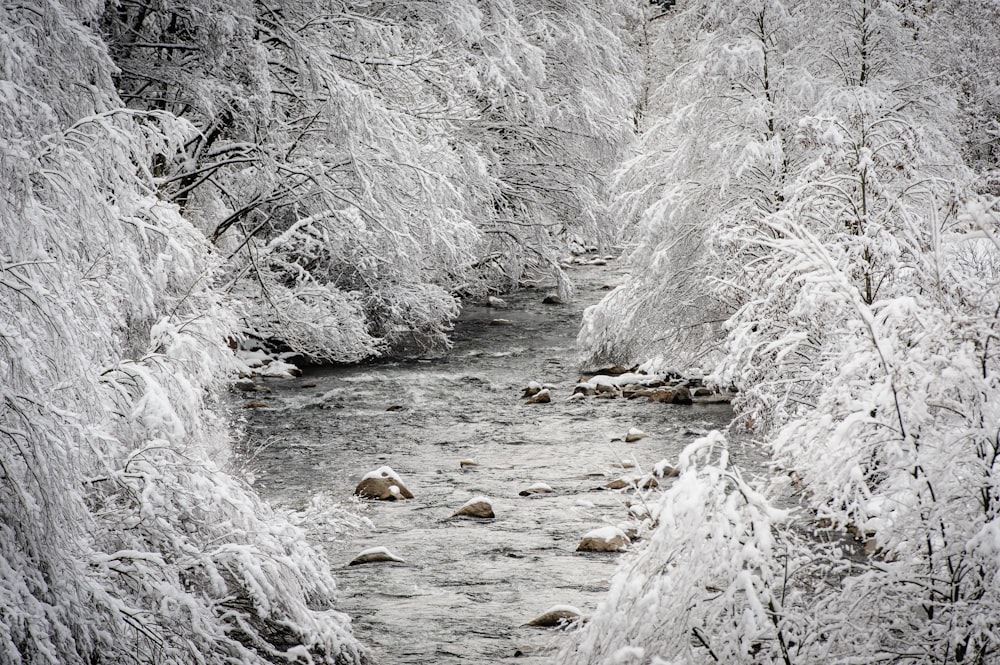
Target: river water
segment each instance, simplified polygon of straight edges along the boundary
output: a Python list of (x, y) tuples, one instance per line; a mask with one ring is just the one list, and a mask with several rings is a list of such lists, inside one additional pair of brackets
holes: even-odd
[[(547, 663), (565, 633), (523, 625), (555, 604), (570, 604), (589, 614), (606, 592), (619, 555), (576, 553), (581, 535), (595, 528), (627, 521), (630, 495), (597, 488), (622, 474), (622, 462), (632, 462), (645, 471), (663, 459), (673, 460), (695, 432), (726, 426), (732, 415), (726, 404), (679, 406), (620, 399), (566, 401), (579, 377), (574, 344), (583, 308), (595, 302), (623, 276), (613, 265), (590, 265), (570, 267), (578, 295), (571, 305), (543, 305), (544, 289), (527, 289), (507, 298), (508, 310), (468, 305), (453, 331), (454, 348), (442, 356), (313, 369), (298, 379), (266, 381), (272, 392), (255, 398), (268, 406), (247, 412), (248, 448), (257, 451), (249, 463), (259, 493), (273, 505), (322, 516), (324, 506), (348, 511), (359, 526), (345, 530), (340, 522), (319, 518), (305, 526), (325, 548), (338, 576), (339, 609), (351, 616), (355, 633), (382, 665), (423, 664)], [(398, 502), (364, 502), (353, 499), (353, 490), (364, 474), (385, 465), (395, 470), (416, 498)], [(449, 517), (467, 500), (479, 494), (491, 498), (497, 517), (486, 520)], [(360, 550), (385, 545), (406, 562), (347, 566)], [(522, 389), (530, 380), (554, 385), (550, 404), (524, 404)], [(538, 481), (550, 485), (556, 492), (523, 497), (518, 493)], [(619, 441), (632, 426), (650, 435), (633, 444)], [(478, 466), (460, 468), (462, 459), (474, 459)], [(493, 324), (500, 317), (511, 325)]]

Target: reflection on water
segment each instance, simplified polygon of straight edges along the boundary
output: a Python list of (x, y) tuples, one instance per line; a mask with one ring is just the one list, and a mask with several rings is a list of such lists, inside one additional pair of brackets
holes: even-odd
[[(303, 510), (319, 495), (361, 512), (371, 525), (339, 534), (320, 523), (308, 525), (339, 569), (340, 609), (352, 617), (355, 632), (383, 664), (545, 663), (560, 633), (522, 626), (554, 604), (572, 604), (589, 613), (601, 599), (615, 566), (616, 554), (576, 554), (579, 538), (594, 527), (625, 522), (629, 495), (595, 489), (620, 474), (623, 461), (647, 470), (664, 458), (673, 460), (692, 436), (685, 432), (725, 426), (731, 415), (728, 405), (676, 406), (624, 400), (565, 401), (577, 380), (574, 340), (583, 307), (599, 299), (602, 284), (617, 277), (611, 268), (576, 268), (578, 301), (570, 305), (542, 305), (543, 291), (529, 290), (508, 298), (509, 310), (468, 306), (454, 333), (455, 347), (444, 357), (312, 370), (298, 380), (269, 382), (268, 408), (252, 412), (248, 429), (251, 446), (267, 442), (253, 462), (258, 491), (274, 504)], [(416, 498), (396, 503), (353, 504), (352, 492), (362, 475), (383, 465), (392, 466)], [(492, 498), (495, 519), (449, 518), (458, 507), (476, 494)], [(407, 563), (345, 566), (360, 550), (384, 545)], [(524, 405), (520, 390), (531, 380), (554, 384), (552, 404)], [(518, 492), (541, 481), (557, 492), (523, 497)], [(650, 435), (636, 443), (617, 442), (634, 425)], [(492, 318), (509, 319), (510, 326), (490, 325)], [(479, 465), (460, 469), (462, 459), (474, 459)]]

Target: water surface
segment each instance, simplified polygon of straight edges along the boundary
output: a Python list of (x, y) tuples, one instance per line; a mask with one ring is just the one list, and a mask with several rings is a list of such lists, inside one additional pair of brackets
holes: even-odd
[[(312, 369), (299, 379), (267, 382), (273, 393), (255, 398), (269, 405), (249, 414), (249, 446), (259, 448), (253, 462), (257, 490), (271, 503), (300, 510), (315, 501), (338, 502), (366, 517), (369, 525), (346, 532), (332, 524), (308, 524), (312, 537), (322, 542), (337, 573), (340, 595), (338, 609), (351, 615), (355, 633), (384, 665), (409, 664), (543, 663), (557, 646), (562, 633), (523, 626), (554, 604), (572, 604), (587, 613), (594, 609), (607, 588), (618, 555), (575, 553), (581, 535), (596, 527), (626, 522), (631, 495), (597, 488), (622, 474), (623, 461), (648, 470), (661, 459), (673, 460), (696, 431), (726, 426), (732, 414), (727, 405), (678, 406), (648, 403), (645, 399), (566, 401), (579, 377), (574, 344), (583, 308), (597, 301), (620, 277), (614, 267), (583, 266), (570, 269), (579, 293), (571, 305), (543, 305), (544, 289), (529, 289), (508, 298), (506, 311), (468, 304), (455, 328), (453, 350), (440, 357), (389, 361), (346, 367)], [(354, 502), (351, 493), (363, 474), (384, 465), (392, 466), (416, 498), (400, 502)], [(477, 494), (492, 498), (495, 519), (449, 518), (458, 507)], [(346, 566), (361, 549), (384, 545), (407, 563)], [(553, 385), (553, 403), (529, 405), (521, 397), (523, 387), (532, 380)], [(538, 481), (550, 485), (556, 493), (523, 497), (518, 493)], [(635, 444), (620, 441), (631, 426), (650, 434)], [(478, 466), (461, 469), (462, 459), (474, 459)], [(501, 317), (511, 325), (493, 325)]]

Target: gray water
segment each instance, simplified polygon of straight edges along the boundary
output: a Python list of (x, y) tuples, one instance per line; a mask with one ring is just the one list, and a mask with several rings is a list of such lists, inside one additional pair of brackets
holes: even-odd
[[(546, 289), (528, 289), (508, 298), (509, 310), (467, 305), (453, 333), (454, 347), (445, 356), (310, 370), (300, 379), (266, 381), (272, 393), (255, 397), (269, 406), (248, 412), (249, 447), (258, 451), (252, 462), (258, 492), (274, 505), (301, 510), (319, 497), (363, 516), (369, 523), (346, 531), (328, 523), (307, 524), (312, 537), (323, 544), (337, 573), (340, 596), (337, 608), (351, 616), (355, 633), (382, 665), (423, 664), (547, 663), (565, 633), (523, 626), (554, 604), (569, 604), (592, 613), (607, 589), (619, 555), (576, 553), (579, 540), (590, 529), (627, 521), (630, 494), (598, 489), (609, 480), (635, 472), (621, 470), (624, 461), (646, 471), (662, 459), (674, 460), (695, 432), (726, 426), (732, 415), (727, 404), (679, 406), (620, 399), (566, 401), (579, 377), (574, 342), (584, 307), (597, 301), (621, 276), (614, 267), (582, 266), (569, 269), (577, 287), (577, 299), (570, 305), (542, 305)], [(351, 496), (362, 475), (384, 465), (392, 466), (416, 498), (399, 502), (360, 502)], [(458, 507), (477, 494), (492, 498), (495, 519), (449, 518)], [(383, 545), (407, 562), (346, 566), (361, 549)], [(527, 405), (521, 397), (523, 387), (531, 380), (555, 385), (552, 404)], [(521, 497), (518, 492), (539, 481), (549, 484), (556, 493)], [(633, 444), (620, 441), (629, 427), (638, 427), (650, 436)], [(470, 458), (479, 465), (462, 470), (458, 461)], [(508, 319), (512, 325), (490, 325), (497, 318)]]

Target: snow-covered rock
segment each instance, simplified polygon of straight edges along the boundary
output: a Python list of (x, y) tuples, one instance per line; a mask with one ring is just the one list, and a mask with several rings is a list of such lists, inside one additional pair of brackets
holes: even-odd
[(526, 403), (529, 404), (536, 404), (547, 403), (551, 402), (551, 395), (548, 389), (543, 388), (538, 392), (529, 398)]
[(609, 482), (602, 487), (605, 489), (617, 490), (622, 489), (633, 489), (640, 488), (645, 489), (658, 488), (659, 482), (652, 476), (640, 476), (638, 477), (620, 477)]
[(518, 493), (521, 496), (529, 496), (535, 494), (555, 493), (555, 489), (544, 483), (535, 483)]
[(613, 526), (606, 526), (591, 531), (585, 534), (578, 545), (577, 551), (586, 552), (620, 552), (626, 550), (631, 541), (623, 530)]
[(366, 474), (355, 488), (355, 495), (366, 498), (390, 501), (404, 499), (412, 499), (413, 495), (403, 483), (399, 476), (388, 466), (384, 466)]
[(526, 398), (533, 396), (539, 393), (543, 388), (542, 384), (535, 381), (530, 381), (525, 387), (522, 396)]
[(484, 496), (478, 496), (471, 499), (461, 506), (451, 517), (463, 516), (486, 519), (495, 517), (491, 500)]
[(389, 562), (406, 563), (403, 559), (394, 554), (384, 546), (379, 546), (362, 550), (348, 565), (357, 565), (384, 562)]
[(488, 296), (488, 306), (498, 309), (508, 309), (508, 303), (501, 298), (494, 296)]
[(632, 426), (627, 432), (625, 438), (625, 442), (634, 442), (642, 439), (647, 437), (648, 435), (639, 429)]
[(583, 618), (582, 612), (577, 608), (571, 605), (558, 604), (551, 607), (543, 613), (530, 621), (526, 625), (535, 627), (556, 628), (563, 628)]

